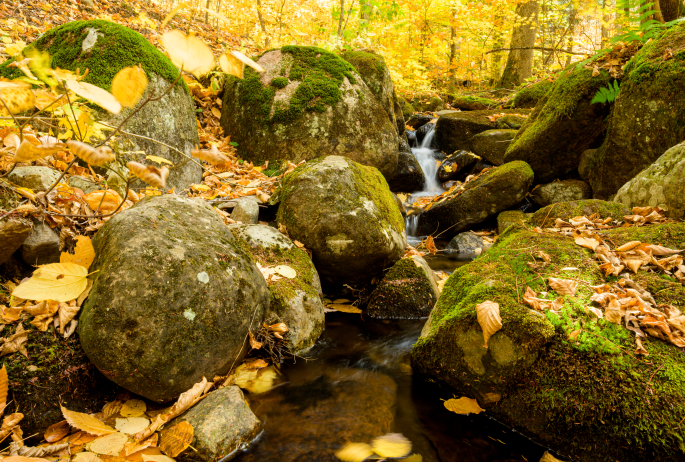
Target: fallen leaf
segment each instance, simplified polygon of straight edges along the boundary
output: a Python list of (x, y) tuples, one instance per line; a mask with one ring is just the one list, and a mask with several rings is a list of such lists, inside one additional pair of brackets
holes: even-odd
[(40, 301), (49, 299), (62, 302), (75, 299), (87, 288), (87, 281), (86, 277), (88, 273), (86, 267), (73, 263), (54, 263), (55, 264), (40, 265), (31, 278), (17, 286), (12, 295), (23, 299)]
[(8, 388), (8, 379), (7, 370), (4, 364), (1, 370), (0, 368), (0, 416), (6, 407), (7, 402)]
[(484, 302), (476, 306), (477, 316), (478, 322), (482, 328), (484, 340), (484, 346), (486, 349), (489, 338), (502, 328), (502, 321), (500, 315), (500, 309), (498, 303), (490, 301), (484, 301)]
[(146, 183), (158, 188), (165, 188), (166, 184), (166, 180), (169, 174), (169, 169), (165, 166), (160, 168), (150, 165), (146, 165), (133, 161), (129, 161), (127, 165), (131, 172), (137, 177)]
[(94, 191), (84, 196), (84, 200), (88, 203), (89, 207), (94, 211), (101, 214), (105, 214), (112, 213), (121, 204), (122, 200), (118, 193), (113, 190), (97, 190), (99, 191)]
[(275, 272), (282, 276), (286, 277), (291, 279), (296, 277), (297, 276), (297, 272), (291, 267), (286, 265), (279, 265), (275, 267)]
[(70, 427), (67, 421), (65, 420), (49, 426), (44, 434), (44, 438), (48, 443), (52, 443), (60, 440), (66, 436), (70, 431)]
[(547, 451), (546, 450), (539, 462), (563, 462), (553, 456)]
[[(18, 449), (19, 456), (23, 456), (29, 458), (38, 458), (46, 456), (50, 456), (60, 452), (69, 448), (70, 443), (62, 443), (58, 444), (43, 446), (33, 447), (23, 446)], [(16, 427), (15, 431), (20, 428)]]
[(2, 356), (19, 352), (28, 358), (28, 353), (26, 349), (26, 345), (28, 338), (28, 332), (24, 330), (23, 325), (19, 323), (15, 332), (9, 339), (5, 340), (5, 342), (2, 346), (2, 350), (0, 352), (0, 356)]
[(116, 430), (106, 425), (93, 416), (88, 414), (71, 411), (60, 405), (63, 415), (70, 426), (91, 434), (98, 436), (117, 433)]
[(78, 236), (76, 245), (74, 251), (74, 255), (63, 251), (60, 256), (60, 263), (74, 263), (82, 266), (88, 269), (92, 263), (95, 257), (95, 251), (90, 238), (85, 236)]
[(3, 419), (2, 425), (0, 428), (0, 440), (4, 440), (12, 431), (19, 423), (23, 419), (24, 415), (21, 413), (14, 413), (7, 416)]
[(332, 303), (327, 305), (326, 304), (326, 308), (336, 311), (340, 312), (349, 313), (362, 313), (362, 310), (353, 305), (341, 304)]
[(172, 166), (174, 165), (172, 162), (167, 159), (157, 156), (151, 155), (147, 155), (144, 159), (150, 160), (157, 163), (161, 165), (164, 163), (168, 164)]
[(84, 451), (86, 452), (81, 452), (74, 455), (70, 462), (102, 462), (102, 459), (96, 454), (92, 452)]
[(381, 457), (394, 458), (398, 458), (406, 456), (411, 452), (412, 444), (404, 435), (397, 433), (390, 433), (376, 438), (371, 442), (372, 450)]
[(230, 162), (230, 158), (223, 153), (219, 151), (216, 145), (212, 143), (210, 149), (195, 149), (190, 151), (192, 156), (205, 161), (213, 165), (224, 164)]
[(576, 281), (549, 277), (548, 282), (551, 288), (561, 295), (574, 295), (578, 284)]
[(444, 402), (445, 408), (452, 412), (459, 414), (465, 415), (473, 413), (474, 414), (478, 414), (484, 411), (478, 404), (477, 400), (466, 397), (462, 397), (458, 399), (453, 398)]
[(649, 355), (649, 352), (643, 347), (642, 343), (641, 338), (636, 336), (636, 347), (635, 354), (637, 354), (647, 356)]
[(101, 88), (86, 82), (81, 82), (69, 79), (65, 81), (65, 87), (80, 96), (96, 104), (114, 114), (118, 114), (121, 110), (121, 105), (117, 99), (109, 92)]
[(361, 462), (370, 457), (374, 454), (374, 452), (370, 445), (365, 443), (347, 443), (335, 453), (336, 457), (344, 462)]
[(129, 108), (133, 108), (143, 95), (148, 85), (148, 80), (146, 75), (140, 65), (123, 68), (116, 74), (111, 83), (111, 91), (113, 95), (119, 102), (123, 106)]
[(128, 436), (120, 432), (116, 432), (99, 438), (91, 442), (89, 446), (89, 450), (97, 454), (103, 455), (118, 456), (120, 452), (124, 449), (124, 446), (128, 440)]
[(164, 33), (160, 40), (170, 57), (172, 62), (178, 67), (185, 71), (192, 73), (195, 77), (199, 78), (205, 75), (215, 67), (214, 57), (210, 48), (200, 39), (192, 34), (187, 36), (179, 30), (174, 29)]
[(125, 434), (129, 435), (133, 435), (147, 428), (150, 423), (149, 419), (142, 417), (128, 417), (124, 418), (117, 418), (115, 421), (115, 428), (119, 431)]
[(15, 153), (13, 160), (13, 162), (31, 162), (48, 156), (67, 149), (66, 145), (62, 143), (35, 145), (28, 140), (24, 139)]
[(616, 248), (615, 250), (618, 251), (622, 252), (631, 250), (635, 248), (636, 247), (640, 246), (641, 242), (639, 241), (631, 241)]
[(192, 425), (188, 421), (183, 421), (171, 427), (165, 428), (160, 434), (159, 448), (167, 455), (172, 458), (177, 456), (185, 450), (192, 443), (194, 435), (194, 430)]
[(110, 147), (104, 145), (96, 148), (86, 143), (75, 140), (68, 140), (66, 144), (74, 155), (80, 159), (93, 166), (102, 166), (115, 160), (116, 156)]
[(262, 368), (255, 370), (250, 370), (243, 364), (236, 369), (235, 374), (235, 384), (241, 388), (247, 390), (252, 394), (256, 394), (263, 393), (271, 389), (274, 381), (278, 376), (272, 367)]
[(144, 454), (143, 453), (142, 458), (144, 462), (175, 462), (174, 459), (164, 455), (152, 455)]
[(663, 246), (657, 245), (648, 245), (647, 248), (651, 250), (653, 255), (658, 256), (668, 256), (681, 253), (684, 251), (682, 250), (676, 250), (668, 248)]
[(119, 414), (123, 417), (136, 417), (143, 416), (147, 408), (146, 404), (144, 401), (136, 399), (129, 399), (120, 407)]

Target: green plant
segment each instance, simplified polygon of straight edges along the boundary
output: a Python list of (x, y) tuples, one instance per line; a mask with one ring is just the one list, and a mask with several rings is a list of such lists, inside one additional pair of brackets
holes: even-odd
[(618, 80), (614, 80), (613, 87), (611, 83), (605, 87), (600, 88), (591, 101), (592, 104), (601, 103), (601, 104), (610, 103), (616, 100), (620, 91), (620, 88)]

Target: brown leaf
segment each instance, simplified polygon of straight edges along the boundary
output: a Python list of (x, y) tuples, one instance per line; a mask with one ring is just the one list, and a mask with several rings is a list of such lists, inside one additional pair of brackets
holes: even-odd
[(573, 230), (572, 234), (576, 244), (593, 250), (601, 244), (601, 239), (594, 233), (587, 231)]
[(576, 281), (564, 279), (549, 277), (548, 282), (551, 288), (561, 295), (575, 295), (576, 289), (578, 284)]
[(252, 332), (248, 332), (249, 336), (249, 341), (251, 348), (257, 350), (259, 349), (264, 345), (260, 342), (256, 341)]
[(103, 455), (118, 456), (123, 450), (125, 445), (128, 440), (128, 436), (120, 432), (117, 432), (102, 436), (90, 443), (89, 450), (97, 454)]
[(60, 443), (62, 444), (46, 445), (48, 446), (31, 447), (23, 446), (19, 448), (18, 453), (19, 455), (31, 458), (36, 457), (50, 456), (68, 448), (70, 444), (68, 443)]
[(66, 303), (60, 303), (59, 308), (58, 317), (60, 325), (59, 328), (60, 334), (64, 334), (65, 329), (68, 323), (75, 317), (79, 310), (79, 306), (72, 306)]
[(0, 368), (0, 415), (3, 413), (7, 403), (8, 385), (8, 377), (7, 370), (4, 364), (1, 370)]
[(84, 196), (83, 198), (88, 204), (93, 211), (97, 211), (97, 213), (104, 214), (110, 213), (117, 209), (122, 200), (118, 193), (113, 190), (97, 190), (99, 191), (94, 191)]
[(166, 187), (166, 180), (169, 174), (169, 169), (165, 166), (160, 168), (150, 165), (145, 165), (131, 160), (127, 165), (131, 172), (138, 178), (154, 187), (162, 189)]
[(640, 246), (641, 242), (639, 241), (631, 241), (616, 248), (615, 250), (620, 252), (627, 251), (634, 249), (636, 247)]
[(2, 425), (0, 428), (0, 441), (5, 439), (19, 423), (23, 419), (24, 415), (21, 413), (14, 413), (7, 416), (3, 419)]
[(643, 355), (648, 356), (649, 354), (647, 350), (643, 347), (642, 342), (640, 337), (636, 337), (636, 347), (635, 354)]
[(426, 237), (425, 242), (426, 248), (429, 252), (431, 255), (435, 255), (437, 253), (437, 249), (434, 242), (433, 237), (429, 235), (429, 236)]
[(212, 144), (210, 149), (195, 149), (190, 151), (192, 156), (205, 161), (213, 165), (224, 164), (230, 162), (230, 158), (218, 150), (217, 146), (214, 144)]
[(476, 399), (466, 398), (468, 397), (464, 397), (457, 399), (450, 399), (444, 402), (444, 406), (450, 411), (459, 414), (467, 415), (468, 414), (478, 414), (484, 411), (479, 405)]
[(102, 166), (115, 160), (116, 156), (113, 152), (111, 148), (105, 145), (96, 148), (86, 143), (74, 140), (68, 140), (67, 144), (70, 150), (74, 155), (92, 166)]
[(69, 433), (70, 429), (69, 423), (65, 420), (49, 426), (44, 434), (44, 438), (48, 443), (52, 443), (60, 440), (66, 436)]
[(486, 349), (489, 338), (502, 328), (502, 321), (500, 315), (500, 309), (498, 303), (490, 301), (484, 301), (484, 302), (476, 306), (477, 316), (478, 322), (482, 328), (484, 339), (484, 346)]
[(19, 323), (15, 332), (10, 338), (5, 340), (5, 342), (2, 346), (2, 350), (0, 352), (0, 356), (11, 354), (18, 352), (22, 353), (24, 356), (28, 357), (28, 353), (26, 350), (26, 343), (28, 339), (28, 332), (24, 330), (23, 325)]
[(14, 155), (13, 162), (31, 162), (48, 156), (67, 149), (66, 145), (62, 143), (35, 145), (25, 138), (22, 142)]
[(160, 433), (160, 441), (159, 446), (162, 451), (170, 457), (176, 457), (186, 449), (193, 442), (194, 430), (192, 425), (186, 421), (183, 421), (173, 426), (165, 429)]

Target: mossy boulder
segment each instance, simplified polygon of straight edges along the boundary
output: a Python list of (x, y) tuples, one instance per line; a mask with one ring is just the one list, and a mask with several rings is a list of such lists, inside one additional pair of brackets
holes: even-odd
[(526, 195), (533, 181), (533, 170), (524, 162), (516, 161), (492, 169), (484, 173), (476, 179), (470, 181), (465, 184), (465, 189), (455, 191), (419, 215), (417, 229), (419, 235), (442, 233), (442, 237), (449, 238), (520, 202)]
[(542, 100), (546, 94), (550, 91), (554, 84), (548, 80), (543, 80), (538, 82), (528, 85), (517, 92), (512, 101), (511, 106), (513, 108), (534, 108), (540, 100)]
[(543, 227), (553, 227), (557, 218), (564, 220), (579, 216), (589, 216), (596, 213), (605, 218), (610, 217), (616, 220), (622, 220), (622, 217), (631, 213), (631, 210), (622, 204), (618, 203), (592, 199), (583, 200), (564, 202), (560, 202), (549, 205), (535, 212), (531, 220), (534, 226)]
[(270, 325), (279, 322), (285, 323), (289, 330), (286, 340), (290, 349), (295, 353), (311, 347), (323, 331), (325, 319), (321, 285), (318, 274), (311, 260), (305, 251), (297, 247), (291, 240), (274, 228), (266, 225), (247, 225), (233, 224), (228, 227), (241, 245), (263, 267), (273, 267), (279, 265), (285, 265), (294, 269), (297, 275), (293, 278), (282, 277), (277, 280), (267, 281), (271, 295), (271, 302), (264, 316), (265, 321)]
[(250, 161), (281, 160), (287, 159), (294, 162), (317, 158), (324, 153), (346, 156), (362, 164), (376, 167), (386, 176), (392, 175), (397, 165), (398, 141), (397, 127), (352, 65), (337, 55), (316, 47), (285, 46), (280, 49), (268, 51), (256, 60), (266, 71), (262, 75), (246, 68), (244, 80), (229, 77), (225, 85), (221, 121), (225, 133), (238, 143), (241, 156)]
[[(601, 148), (591, 157), (588, 171), (595, 198), (608, 199), (613, 195), (627, 182), (655, 161), (669, 149), (685, 139), (685, 102), (682, 97), (682, 92), (685, 87), (685, 23), (680, 22), (668, 30), (659, 38), (648, 43), (626, 64), (618, 98), (614, 104), (605, 141)], [(673, 57), (668, 59), (663, 57), (672, 53)]]
[(624, 185), (615, 196), (614, 200), (630, 208), (637, 206), (658, 206), (664, 209), (669, 217), (675, 219), (685, 219), (685, 143), (681, 143), (668, 150), (652, 164)]
[(93, 266), (94, 284), (80, 316), (79, 335), (84, 350), (92, 362), (112, 381), (137, 394), (158, 402), (170, 401), (205, 377), (226, 374), (242, 352), (248, 330), (258, 328), (269, 305), (269, 293), (265, 280), (251, 256), (240, 247), (217, 213), (205, 201), (172, 195), (143, 199), (133, 207), (114, 216), (99, 230), (93, 241), (97, 257)]
[(400, 149), (398, 155), (398, 164), (394, 175), (388, 179), (388, 184), (392, 192), (398, 192), (410, 193), (424, 189), (425, 183), (425, 175), (421, 166), (417, 159), (413, 154), (405, 138), (400, 138)]
[(284, 177), (278, 197), (281, 201), (277, 215), (278, 224), (285, 226), (290, 237), (301, 242), (312, 251), (314, 264), (320, 275), (327, 282), (342, 284), (366, 283), (400, 258), (406, 245), (402, 215), (386, 181), (377, 169), (359, 164), (342, 156), (327, 156), (308, 162)]
[(367, 308), (367, 315), (374, 318), (391, 319), (415, 319), (428, 316), (436, 302), (439, 294), (438, 287), (433, 272), (424, 259), (420, 257), (415, 256), (401, 259), (392, 266), (372, 293)]
[(443, 115), (437, 120), (435, 138), (441, 149), (446, 152), (453, 152), (459, 150), (467, 150), (471, 149), (471, 140), (476, 135), (487, 130), (497, 129), (495, 116), (502, 113), (508, 114), (521, 113), (522, 110), (515, 111), (511, 110), (482, 110), (480, 111), (474, 111), (456, 112)]
[(519, 225), (526, 222), (529, 217), (529, 215), (520, 210), (505, 210), (507, 211), (500, 212), (497, 216), (497, 230), (499, 234), (504, 233), (506, 229), (513, 225)]
[(591, 100), (600, 88), (604, 87), (612, 81), (607, 71), (601, 71), (599, 76), (593, 77), (591, 69), (577, 69), (573, 66), (564, 70), (551, 89), (537, 105), (508, 148), (504, 157), (504, 161), (522, 160), (528, 162), (534, 170), (536, 183), (547, 183), (578, 168), (581, 154), (588, 149), (599, 146), (606, 129), (606, 119), (610, 109), (608, 104), (591, 104)]
[(429, 93), (414, 93), (409, 101), (416, 112), (435, 112), (443, 110), (446, 108), (444, 100), (435, 94)]
[(589, 184), (580, 180), (564, 180), (536, 186), (531, 192), (532, 198), (534, 202), (543, 207), (553, 203), (586, 200), (592, 198), (592, 190)]
[(451, 107), (457, 109), (468, 111), (492, 109), (499, 107), (501, 103), (495, 100), (474, 96), (456, 96), (449, 101)]
[[(456, 395), (476, 398), (487, 414), (529, 436), (541, 443), (575, 459), (592, 462), (609, 461), (685, 460), (685, 429), (677, 425), (685, 416), (685, 360), (680, 349), (650, 336), (642, 341), (650, 355), (643, 359), (635, 356), (635, 334), (623, 326), (596, 319), (588, 310), (593, 285), (603, 283), (604, 279), (591, 251), (575, 244), (572, 238), (553, 234), (539, 234), (519, 227), (510, 227), (485, 255), (455, 271), (446, 283), (442, 293), (412, 352), (412, 364), (416, 372), (451, 388)], [(537, 292), (550, 291), (545, 282), (548, 276), (565, 278), (564, 267), (577, 268), (572, 277), (583, 282), (574, 296), (566, 296), (559, 314), (534, 311), (522, 303), (520, 296), (528, 285)], [(619, 228), (604, 233), (617, 246), (635, 240), (677, 248), (685, 245), (685, 222), (639, 228)], [(642, 271), (632, 277), (656, 297), (685, 310), (685, 289), (671, 277)], [(498, 303), (503, 327), (489, 339), (485, 349), (482, 330), (477, 320), (476, 305), (487, 300)], [(529, 268), (534, 261), (530, 254), (538, 249), (551, 256), (551, 264)]]
[(471, 143), (472, 151), (476, 154), (494, 165), (500, 165), (504, 163), (504, 155), (510, 143), (516, 135), (517, 131), (509, 129), (492, 129), (479, 133), (472, 138)]
[(405, 120), (405, 121), (412, 117), (415, 111), (413, 107), (406, 99), (402, 97), (398, 97), (398, 99), (397, 100), (400, 106), (401, 111)]
[[(143, 98), (151, 94), (162, 94), (177, 77), (180, 72), (165, 55), (152, 45), (140, 34), (123, 26), (104, 20), (72, 21), (47, 31), (27, 47), (49, 53), (52, 67), (84, 72), (88, 71), (84, 81), (109, 91), (113, 77), (124, 67), (141, 65), (150, 82)], [(182, 78), (173, 89), (159, 101), (150, 102), (128, 120), (123, 129), (128, 132), (158, 140), (187, 154), (199, 143), (193, 100)], [(144, 154), (126, 154), (127, 160), (142, 160), (147, 155), (161, 156), (179, 166), (172, 168), (167, 183), (168, 188), (174, 187), (179, 190), (201, 181), (201, 168), (192, 162), (186, 162), (186, 158), (165, 146), (137, 137), (122, 135), (121, 139), (129, 142), (122, 148), (129, 152), (144, 150)], [(133, 110), (125, 108), (116, 116), (98, 110), (98, 116), (113, 125), (117, 125), (130, 115)], [(0, 65), (0, 76), (9, 77), (24, 75), (16, 68), (10, 66), (12, 59)]]

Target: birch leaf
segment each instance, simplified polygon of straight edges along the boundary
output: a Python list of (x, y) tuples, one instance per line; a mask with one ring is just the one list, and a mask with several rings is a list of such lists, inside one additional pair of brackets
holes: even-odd
[(200, 39), (192, 34), (187, 36), (181, 31), (174, 29), (163, 34), (161, 38), (161, 42), (169, 55), (172, 62), (178, 67), (190, 73), (199, 78), (205, 75), (215, 67), (214, 57), (210, 48)]
[(344, 462), (361, 462), (374, 454), (374, 452), (370, 445), (365, 443), (347, 443), (335, 453), (336, 457)]
[(125, 402), (121, 407), (119, 412), (122, 417), (136, 417), (143, 416), (146, 410), (146, 404), (144, 401), (136, 399), (130, 399)]
[(143, 95), (148, 85), (148, 80), (146, 74), (140, 66), (132, 66), (121, 69), (115, 76), (112, 81), (111, 86), (113, 96), (117, 99), (122, 106), (133, 109)]
[(382, 457), (391, 458), (397, 458), (406, 456), (411, 452), (412, 444), (406, 437), (399, 433), (391, 433), (375, 438), (371, 444), (372, 448), (375, 453)]
[(115, 426), (116, 429), (121, 432), (129, 435), (133, 435), (147, 428), (150, 422), (148, 418), (142, 417), (127, 417), (125, 418), (117, 418)]
[(88, 414), (71, 411), (62, 406), (61, 407), (62, 412), (67, 422), (73, 427), (88, 433), (99, 436), (102, 435), (112, 434), (117, 432), (116, 430), (106, 425), (93, 416)]
[(578, 282), (571, 280), (549, 277), (548, 282), (551, 288), (561, 295), (574, 295), (577, 287)]
[(128, 440), (128, 436), (120, 432), (116, 432), (101, 437), (90, 443), (89, 448), (93, 453), (104, 455), (116, 456), (123, 450), (124, 446)]
[(502, 321), (500, 315), (500, 309), (498, 303), (490, 301), (484, 301), (484, 302), (476, 306), (477, 316), (478, 322), (482, 328), (484, 339), (484, 346), (486, 349), (489, 338), (502, 328)]
[(44, 438), (48, 443), (52, 443), (60, 440), (66, 436), (69, 433), (70, 429), (69, 423), (65, 420), (49, 426), (44, 434)]
[(194, 429), (192, 425), (186, 421), (183, 421), (173, 426), (165, 429), (160, 433), (160, 441), (159, 446), (162, 451), (170, 457), (176, 457), (189, 447), (193, 440), (194, 434)]

